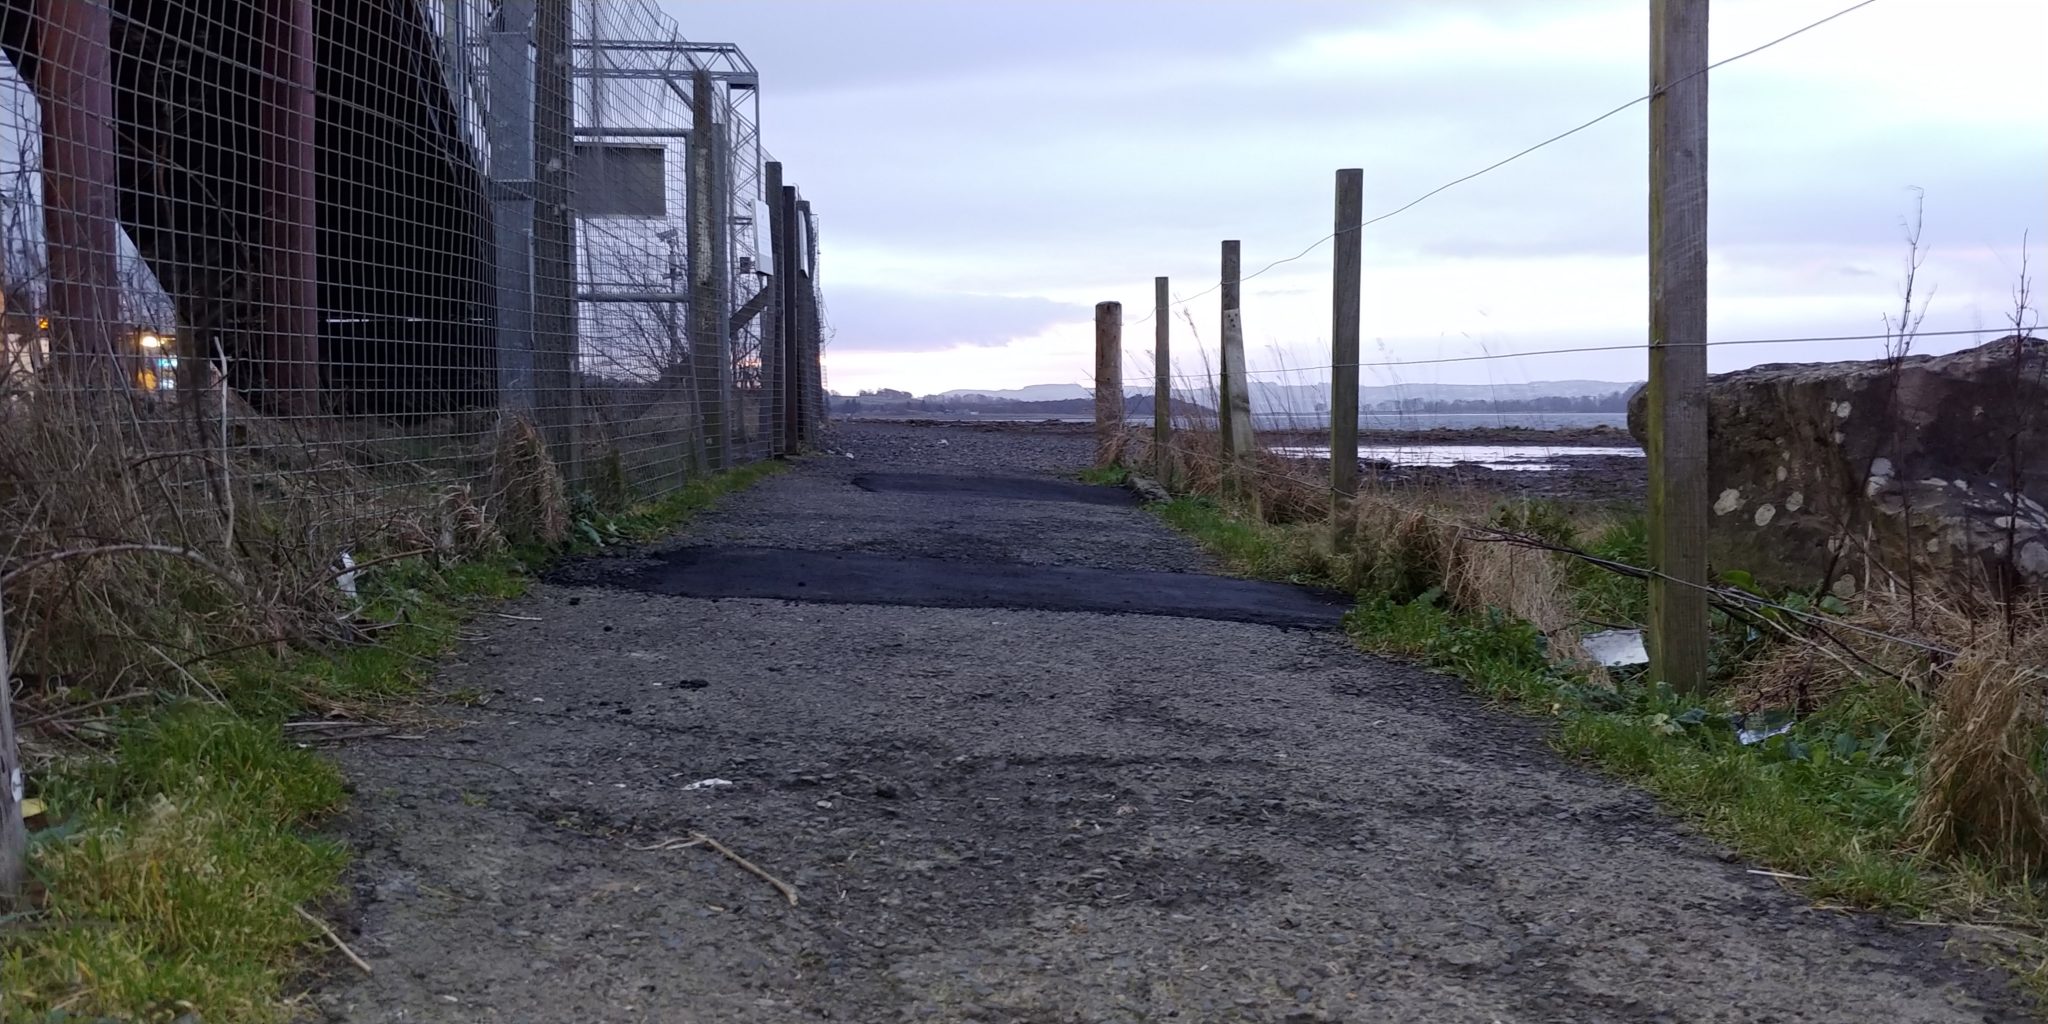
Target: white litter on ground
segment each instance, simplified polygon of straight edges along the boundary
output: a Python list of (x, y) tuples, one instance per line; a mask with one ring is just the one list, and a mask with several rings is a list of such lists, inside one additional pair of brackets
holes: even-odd
[(1744, 745), (1753, 745), (1773, 737), (1787, 733), (1791, 728), (1793, 723), (1789, 719), (1774, 726), (1755, 729), (1744, 728), (1738, 731), (1738, 741)]
[(1643, 664), (1649, 661), (1643, 631), (1639, 629), (1610, 629), (1586, 635), (1581, 641), (1588, 654), (1602, 665), (1610, 667)]
[(358, 598), (356, 563), (349, 551), (343, 550), (339, 555), (336, 563), (341, 571), (335, 577), (336, 585), (352, 600)]

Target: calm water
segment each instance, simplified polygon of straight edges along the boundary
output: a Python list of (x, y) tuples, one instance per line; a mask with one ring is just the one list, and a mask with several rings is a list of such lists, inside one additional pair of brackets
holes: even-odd
[[(1644, 451), (1636, 448), (1522, 445), (1440, 445), (1372, 446), (1360, 445), (1360, 457), (1365, 460), (1386, 462), (1394, 465), (1445, 467), (1463, 464), (1475, 464), (1489, 469), (1516, 471), (1554, 471), (1565, 467), (1562, 460), (1573, 457), (1595, 456), (1644, 457)], [(1281, 446), (1268, 449), (1284, 457), (1329, 459), (1329, 446)]]
[[(1626, 413), (1505, 413), (1436, 414), (1361, 414), (1360, 421), (1361, 430), (1412, 430), (1488, 428), (1518, 428), (1538, 430), (1581, 429), (1605, 426), (1625, 431), (1627, 423)], [(1262, 430), (1307, 429), (1325, 429), (1328, 420), (1311, 415), (1255, 414), (1255, 428)], [(1128, 421), (1140, 424), (1150, 424), (1151, 416), (1132, 416)], [(1075, 417), (1080, 421), (1090, 421), (1091, 417)]]
[[(1362, 430), (1410, 430), (1484, 428), (1519, 428), (1537, 430), (1578, 429), (1605, 427), (1626, 430), (1626, 415), (1622, 413), (1483, 413), (1461, 414), (1368, 414), (1361, 415)], [(1052, 421), (1074, 423), (1094, 422), (1091, 414), (943, 412), (922, 412), (896, 413), (871, 417), (856, 415), (850, 418), (901, 419), (907, 418), (952, 421), (1032, 422)], [(1259, 414), (1254, 417), (1257, 430), (1322, 429), (1327, 422), (1312, 415)], [(1128, 422), (1142, 426), (1152, 423), (1150, 415), (1128, 417)]]

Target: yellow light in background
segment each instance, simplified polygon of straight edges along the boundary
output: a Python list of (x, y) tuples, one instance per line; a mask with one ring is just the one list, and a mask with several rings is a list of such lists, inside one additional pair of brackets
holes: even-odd
[(164, 339), (157, 335), (152, 333), (143, 333), (140, 337), (140, 346), (146, 349), (160, 349), (163, 345)]

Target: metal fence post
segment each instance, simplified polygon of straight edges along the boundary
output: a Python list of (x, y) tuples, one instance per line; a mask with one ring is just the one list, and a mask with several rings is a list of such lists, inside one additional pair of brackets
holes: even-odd
[(489, 34), (489, 101), (490, 185), (494, 241), (496, 290), (495, 319), (500, 408), (531, 416), (535, 407), (534, 374), (533, 243), (535, 200), (533, 133), (534, 86), (531, 42), (535, 0), (507, 0), (501, 10), (501, 30)]
[(99, 384), (120, 380), (114, 332), (119, 321), (120, 299), (116, 268), (117, 202), (114, 83), (111, 58), (112, 11), (106, 0), (42, 0), (36, 6), (41, 62), (35, 83), (42, 114), (43, 220), (49, 267), (52, 353), (58, 366), (82, 381), (89, 375)]
[(315, 194), (315, 111), (314, 17), (312, 0), (275, 0), (267, 16), (265, 58), (268, 72), (261, 84), (265, 191), (270, 192), (269, 213), (264, 222), (266, 250), (261, 271), (265, 283), (266, 329), (264, 387), (277, 413), (310, 416), (322, 408), (322, 389)]

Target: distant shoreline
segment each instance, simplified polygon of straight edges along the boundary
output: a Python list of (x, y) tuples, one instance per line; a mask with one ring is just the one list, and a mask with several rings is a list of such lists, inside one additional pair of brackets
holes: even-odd
[[(1369, 423), (1360, 425), (1361, 440), (1374, 445), (1535, 444), (1578, 447), (1638, 447), (1626, 429), (1607, 425), (1551, 427), (1534, 427), (1491, 425), (1412, 427), (1376, 427)], [(926, 426), (971, 426), (993, 431), (1040, 432), (1063, 434), (1084, 434), (1093, 432), (1092, 420), (1076, 417), (1011, 417), (940, 414), (914, 415), (837, 415), (837, 422), (886, 423)], [(1327, 442), (1327, 431), (1301, 428), (1259, 429), (1260, 439), (1275, 444)], [(1149, 428), (1149, 421), (1131, 420), (1132, 426)]]

